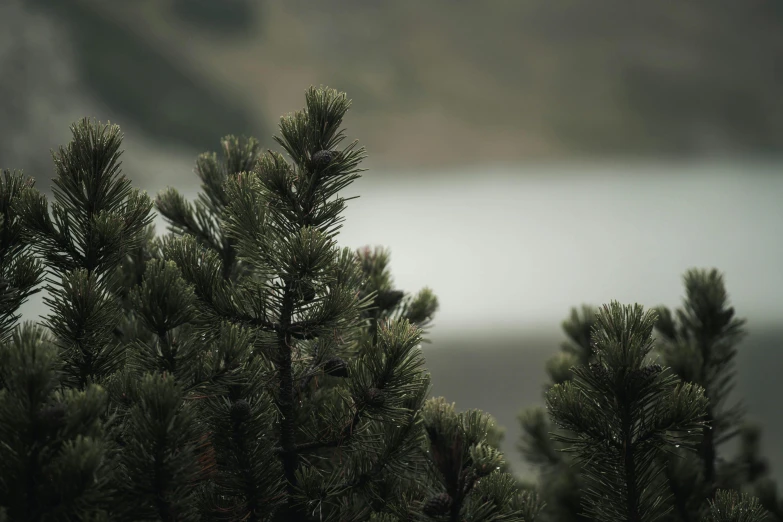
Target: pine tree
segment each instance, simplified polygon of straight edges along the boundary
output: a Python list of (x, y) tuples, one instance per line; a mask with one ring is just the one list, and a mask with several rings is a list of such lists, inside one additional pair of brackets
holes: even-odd
[[(307, 109), (281, 120), (281, 137), (276, 138), (294, 161), (293, 167), (279, 154), (270, 152), (260, 157), (254, 171), (225, 177), (226, 207), (213, 203), (212, 213), (222, 212), (223, 230), (211, 229), (211, 236), (224, 238), (205, 248), (206, 236), (184, 235), (165, 244), (164, 256), (175, 261), (198, 297), (199, 319), (194, 323), (204, 342), (214, 340), (216, 322), (224, 321), (250, 331), (254, 347), (249, 356), (266, 368), (251, 386), (238, 384), (223, 390), (222, 408), (212, 407), (212, 414), (223, 417), (212, 424), (223, 431), (230, 425), (231, 411), (241, 407), (250, 420), (277, 408), (278, 417), (241, 441), (235, 429), (233, 444), (249, 446), (262, 432), (275, 446), (269, 448), (279, 457), (281, 469), (275, 475), (251, 477), (256, 489), (262, 490), (265, 482), (281, 483), (276, 519), (294, 520), (338, 514), (351, 498), (346, 492), (362, 486), (384, 468), (401, 464), (414, 444), (410, 435), (414, 417), (405, 399), (418, 396), (427, 385), (418, 348), (419, 335), (408, 321), (380, 325), (377, 351), (361, 341), (362, 312), (371, 305), (369, 299), (359, 297), (363, 276), (353, 252), (334, 245), (344, 199), (329, 200), (358, 176), (364, 152), (353, 144), (340, 151), (333, 150), (344, 139), (339, 128), (349, 103), (334, 91), (310, 89), (307, 94)], [(227, 478), (241, 473), (237, 467), (269, 471), (266, 455), (225, 454), (216, 447), (216, 458), (227, 477), (223, 488), (234, 487), (215, 498), (241, 497), (244, 503), (273, 505), (269, 499), (250, 499)], [(247, 266), (248, 275), (235, 283), (225, 265), (232, 253)], [(313, 387), (311, 376), (327, 366), (333, 378), (347, 384)], [(176, 197), (171, 191), (158, 200), (171, 211)], [(202, 230), (209, 230), (206, 219), (201, 219)], [(196, 205), (195, 216), (208, 204)], [(213, 190), (212, 202), (220, 202)]]
[[(168, 257), (176, 260), (186, 279), (193, 284), (208, 325), (219, 319), (252, 328), (261, 339), (255, 342), (274, 367), (276, 382), (273, 394), (281, 414), (279, 430), (269, 436), (278, 440), (276, 451), (281, 457), (285, 503), (277, 514), (282, 520), (303, 517), (305, 512), (325, 517), (334, 512), (342, 519), (380, 505), (369, 500), (389, 493), (389, 485), (422, 464), (420, 414), (429, 385), (419, 347), (420, 335), (412, 325), (426, 327), (438, 304), (428, 288), (409, 300), (392, 287), (386, 268), (388, 257), (383, 251), (361, 250), (358, 255), (332, 246), (341, 221), (342, 199), (328, 200), (358, 176), (363, 149), (355, 150), (353, 144), (341, 151), (333, 150), (343, 139), (339, 126), (348, 105), (344, 96), (333, 91), (309, 90), (306, 110), (281, 120), (281, 136), (275, 138), (295, 162), (291, 167), (280, 154), (269, 152), (261, 157), (254, 172), (231, 175), (231, 168), (210, 168), (225, 179), (226, 205), (209, 210), (222, 213), (223, 234), (233, 243), (202, 240), (187, 235), (168, 245)], [(251, 274), (235, 288), (220, 271), (216, 245), (227, 244)], [(159, 198), (159, 205), (181, 230), (195, 228), (186, 216), (190, 211), (171, 190)], [(310, 439), (299, 443), (299, 432)], [(401, 479), (400, 495), (407, 482)], [(200, 254), (201, 266), (193, 258)], [(242, 297), (228, 297), (234, 291)], [(208, 199), (218, 201), (219, 193)], [(239, 141), (226, 140), (238, 147)]]
[(455, 522), (463, 520), (507, 520), (534, 521), (544, 506), (536, 492), (522, 490), (511, 473), (502, 471), (505, 463), (501, 452), (490, 443), (486, 435), (494, 430), (493, 421), (490, 416), (476, 409), (457, 414), (454, 403), (448, 404), (442, 397), (428, 401), (425, 407), (424, 416), (429, 445), (427, 450), (432, 462), (432, 482), (428, 485), (429, 494), (422, 511), (432, 519)]
[(50, 214), (47, 198), (33, 187), (28, 187), (24, 192), (17, 207), (28, 233), (34, 235), (33, 248), (46, 263), (48, 275), (46, 289), (49, 295), (45, 300), (52, 312), (44, 322), (54, 335), (64, 361), (64, 370), (68, 385), (82, 390), (90, 383), (102, 383), (121, 367), (123, 353), (111, 332), (123, 315), (116, 296), (114, 274), (128, 249), (134, 248), (143, 237), (144, 228), (150, 224), (152, 203), (146, 194), (131, 187), (131, 181), (120, 174), (121, 134), (118, 125), (100, 125), (85, 119), (72, 126), (73, 139), (67, 147), (61, 147), (54, 155), (56, 174), (53, 190), (54, 199)]
[[(4, 390), (0, 391), (0, 409), (3, 420), (0, 440), (5, 464), (2, 469), (2, 504), (10, 520), (98, 520), (106, 518), (112, 497), (111, 464), (115, 452), (110, 433), (116, 426), (103, 387), (122, 363), (122, 352), (110, 333), (114, 323), (121, 316), (113, 290), (113, 280), (109, 275), (117, 266), (125, 249), (135, 246), (139, 231), (148, 224), (151, 202), (146, 195), (130, 188), (130, 182), (119, 174), (121, 133), (116, 125), (97, 125), (86, 119), (72, 126), (73, 141), (53, 154), (56, 171), (52, 216), (45, 196), (39, 193), (29, 180), (20, 187), (4, 183), (3, 201), (14, 200), (9, 214), (14, 220), (4, 219), (4, 225), (22, 226), (20, 234), (4, 233), (19, 238), (18, 266), (37, 266), (26, 260), (30, 250), (44, 260), (49, 297), (44, 300), (52, 309), (43, 326), (26, 325), (2, 345)], [(3, 308), (3, 317), (9, 317), (13, 308)], [(27, 283), (40, 280), (28, 275)]]
[[(565, 450), (574, 453), (580, 465), (579, 471), (584, 479), (582, 515), (600, 521), (641, 521), (666, 520), (673, 509), (661, 463), (662, 456), (677, 448), (698, 451), (703, 427), (710, 424), (705, 418), (709, 400), (699, 385), (683, 381), (670, 368), (648, 363), (648, 355), (653, 349), (652, 333), (658, 315), (653, 311), (644, 312), (641, 306), (622, 306), (615, 302), (603, 307), (597, 316), (591, 337), (594, 362), (573, 367), (574, 378), (551, 387), (545, 397), (553, 421), (566, 432), (552, 434), (553, 440), (569, 444)], [(728, 491), (719, 490), (708, 502), (708, 509), (700, 520), (764, 520), (766, 513), (757, 500)]]
[[(8, 341), (12, 334), (13, 328), (20, 317), (16, 312), (28, 298), (39, 291), (38, 285), (43, 281), (44, 268), (40, 260), (34, 257), (31, 246), (24, 236), (24, 229), (21, 218), (15, 208), (24, 189), (34, 185), (34, 179), (25, 176), (20, 172), (4, 170), (0, 182), (0, 344)], [(0, 379), (0, 389), (3, 383)]]
[(106, 409), (107, 395), (99, 385), (89, 385), (83, 391), (62, 386), (62, 363), (57, 345), (43, 328), (25, 323), (13, 331), (11, 340), (0, 345), (0, 375), (5, 385), (0, 394), (0, 520), (37, 522), (51, 520), (109, 521), (108, 510), (111, 498), (111, 467), (108, 463), (102, 416)]
[[(677, 520), (683, 522), (698, 521), (707, 508), (705, 500), (713, 497), (717, 488), (754, 491), (759, 481), (765, 478), (769, 468), (765, 462), (758, 460), (758, 441), (760, 429), (758, 425), (744, 421), (744, 408), (742, 403), (726, 406), (728, 395), (734, 386), (734, 361), (739, 343), (745, 336), (745, 320), (736, 318), (734, 310), (729, 304), (723, 277), (716, 269), (705, 270), (691, 269), (683, 277), (686, 294), (682, 307), (674, 314), (666, 307), (659, 307), (656, 328), (661, 338), (658, 347), (663, 363), (671, 367), (681, 379), (696, 383), (703, 387), (709, 400), (705, 418), (706, 424), (702, 431), (703, 437), (697, 454), (682, 454), (668, 458), (667, 479), (676, 506)], [(758, 494), (773, 520), (782, 520), (783, 509), (774, 496), (774, 483), (762, 483), (762, 490), (772, 490), (773, 494)], [(720, 459), (718, 451), (719, 446), (738, 436), (741, 438), (740, 454), (733, 460)]]
[[(729, 308), (722, 276), (715, 270), (689, 270), (685, 276), (686, 297), (683, 309), (677, 311), (677, 319), (665, 308), (659, 306), (656, 327), (660, 336), (653, 348), (683, 381), (695, 381), (703, 371), (709, 378), (705, 391), (716, 414), (704, 430), (719, 434), (710, 440), (724, 442), (734, 436), (741, 437), (740, 451), (735, 459), (727, 461), (715, 454), (715, 446), (708, 453), (702, 440), (697, 452), (671, 447), (662, 456), (661, 464), (665, 471), (664, 483), (670, 494), (673, 509), (664, 519), (674, 521), (703, 520), (709, 511), (712, 497), (704, 482), (703, 455), (713, 453), (717, 487), (755, 494), (768, 512), (766, 520), (779, 520), (781, 511), (774, 482), (766, 476), (769, 470), (767, 462), (758, 455), (760, 430), (756, 424), (742, 422), (742, 407), (738, 406), (724, 410), (722, 404), (733, 384), (732, 360), (736, 354), (736, 347), (744, 334), (744, 320), (735, 319), (733, 309)], [(584, 486), (580, 477), (582, 472), (580, 464), (561, 452), (563, 447), (549, 437), (550, 427), (542, 409), (532, 409), (520, 415), (523, 434), (519, 447), (528, 461), (541, 467), (542, 472), (539, 484), (548, 506), (541, 519), (578, 520)], [(595, 325), (595, 312), (589, 307), (583, 306), (582, 316), (575, 310), (562, 326), (574, 344), (564, 345), (563, 352), (548, 362), (547, 370), (554, 383), (561, 384), (572, 379), (569, 368), (578, 365), (588, 365), (596, 361), (589, 334)], [(697, 340), (702, 338), (709, 369), (705, 368)], [(556, 430), (555, 435), (575, 435), (567, 431)]]
[[(222, 141), (223, 155), (205, 154), (196, 161), (203, 191), (193, 206), (170, 188), (154, 202), (169, 222), (173, 234), (158, 239), (150, 223), (152, 202), (119, 173), (121, 135), (117, 127), (84, 120), (73, 126), (73, 142), (56, 153), (55, 200), (50, 215), (47, 199), (26, 181), (16, 189), (3, 185), (3, 196), (22, 225), (8, 266), (22, 266), (25, 247), (44, 259), (51, 312), (42, 327), (24, 326), (2, 345), (0, 417), (10, 420), (0, 431), (0, 450), (11, 465), (0, 470), (0, 513), (9, 520), (342, 520), (437, 519), (428, 494), (450, 494), (449, 519), (532, 521), (539, 508), (535, 495), (518, 491), (492, 442), (491, 418), (480, 412), (436, 415), (443, 401), (428, 399), (429, 380), (419, 343), (437, 308), (437, 299), (428, 288), (411, 297), (393, 287), (386, 250), (340, 249), (335, 242), (345, 202), (337, 193), (359, 177), (363, 149), (336, 147), (344, 140), (340, 124), (349, 104), (344, 94), (312, 87), (306, 94), (307, 109), (282, 118), (278, 140), (294, 163), (271, 151), (261, 154), (257, 140), (228, 137)], [(27, 274), (14, 282), (18, 289), (35, 287), (35, 261), (29, 261)], [(3, 300), (2, 312), (10, 329), (17, 300)]]

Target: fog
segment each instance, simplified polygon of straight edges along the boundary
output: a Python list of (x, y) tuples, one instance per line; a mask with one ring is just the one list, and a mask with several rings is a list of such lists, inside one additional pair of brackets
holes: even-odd
[(526, 168), (524, 173), (510, 169), (470, 172), (401, 181), (392, 174), (371, 173), (352, 187), (362, 197), (349, 203), (345, 228), (340, 238), (345, 245), (381, 244), (391, 248), (393, 272), (400, 287), (411, 291), (427, 285), (433, 288), (442, 302), (437, 331), (508, 329), (558, 325), (570, 307), (585, 302), (600, 304), (616, 299), (624, 303), (677, 305), (682, 293), (681, 274), (690, 267), (716, 267), (724, 272), (733, 304), (754, 322), (767, 323), (783, 319), (783, 240), (783, 176), (777, 175), (780, 165), (715, 164), (680, 166), (632, 166), (596, 167), (590, 170), (555, 166)]

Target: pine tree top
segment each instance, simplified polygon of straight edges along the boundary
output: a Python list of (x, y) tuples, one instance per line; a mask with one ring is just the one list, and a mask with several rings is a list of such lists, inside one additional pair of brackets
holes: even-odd
[[(0, 202), (4, 211), (0, 239), (0, 267), (12, 278), (13, 295), (3, 289), (4, 335), (10, 335), (15, 308), (45, 275), (50, 314), (42, 325), (13, 330), (13, 340), (0, 346), (0, 414), (14, 430), (0, 430), (0, 456), (15, 464), (0, 469), (0, 505), (7, 520), (355, 520), (441, 517), (445, 505), (450, 519), (531, 521), (540, 506), (534, 494), (520, 491), (504, 466), (490, 417), (478, 411), (437, 417), (440, 401), (427, 398), (431, 384), (420, 345), (439, 304), (430, 288), (411, 295), (394, 288), (387, 249), (342, 249), (337, 242), (347, 200), (339, 193), (360, 176), (365, 150), (345, 141), (341, 123), (351, 103), (344, 94), (328, 88), (309, 88), (304, 109), (282, 117), (276, 142), (286, 154), (263, 150), (254, 138), (226, 136), (219, 153), (202, 153), (195, 164), (203, 189), (193, 204), (171, 187), (151, 200), (120, 173), (121, 135), (118, 126), (84, 119), (72, 127), (73, 141), (55, 153), (54, 203), (19, 175), (7, 175)], [(153, 206), (167, 219), (171, 233), (158, 238), (151, 224)], [(17, 458), (32, 451), (37, 457), (31, 461)], [(40, 488), (39, 477), (55, 487)]]

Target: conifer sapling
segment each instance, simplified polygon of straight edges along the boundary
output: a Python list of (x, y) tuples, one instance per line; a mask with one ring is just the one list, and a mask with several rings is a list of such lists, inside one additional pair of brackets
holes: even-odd
[[(37, 327), (18, 328), (0, 348), (0, 418), (0, 456), (10, 465), (0, 468), (0, 515), (10, 520), (348, 520), (431, 519), (532, 522), (540, 507), (534, 495), (520, 494), (514, 479), (504, 470), (490, 416), (477, 411), (458, 414), (441, 409), (439, 399), (426, 400), (430, 383), (419, 344), (437, 308), (437, 300), (428, 288), (411, 297), (393, 287), (384, 249), (352, 251), (335, 245), (345, 200), (337, 194), (359, 176), (363, 149), (341, 148), (341, 122), (350, 102), (332, 89), (309, 89), (306, 110), (282, 118), (278, 140), (294, 163), (275, 152), (261, 154), (256, 140), (228, 137), (222, 141), (224, 155), (205, 154), (196, 162), (203, 192), (192, 206), (170, 188), (155, 201), (173, 229), (171, 236), (155, 238), (149, 199), (120, 174), (121, 135), (117, 127), (83, 120), (73, 127), (73, 141), (55, 154), (56, 174), (53, 205), (20, 176), (4, 178), (0, 266), (17, 293), (0, 301), (5, 336), (14, 323), (14, 312), (47, 268), (48, 333)], [(44, 260), (41, 265), (26, 253), (29, 249)]]
[[(668, 369), (655, 364), (645, 364), (645, 359), (653, 347), (652, 333), (657, 317), (654, 311), (644, 312), (641, 306), (622, 306), (615, 302), (601, 308), (592, 338), (597, 361), (587, 366), (574, 367), (574, 380), (552, 387), (547, 396), (547, 404), (554, 423), (576, 434), (572, 436), (553, 435), (555, 439), (572, 444), (568, 451), (574, 451), (584, 466), (583, 471), (589, 485), (585, 498), (585, 513), (599, 520), (647, 522), (663, 519), (673, 509), (669, 503), (666, 485), (659, 477), (663, 470), (659, 463), (661, 453), (677, 448), (697, 450), (708, 402), (703, 387), (682, 381)], [(713, 512), (726, 513), (728, 497), (718, 497)], [(746, 499), (743, 509), (747, 512), (751, 507)]]

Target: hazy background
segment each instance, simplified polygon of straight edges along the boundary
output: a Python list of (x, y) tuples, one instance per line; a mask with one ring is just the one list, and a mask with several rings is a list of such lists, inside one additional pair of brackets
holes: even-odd
[[(540, 405), (545, 361), (557, 352), (563, 337), (558, 327), (571, 306), (609, 302), (680, 305), (682, 273), (690, 267), (716, 267), (723, 271), (734, 306), (748, 321), (750, 335), (739, 351), (737, 393), (764, 427), (762, 446), (777, 479), (783, 479), (783, 420), (780, 407), (783, 329), (783, 96), (783, 2), (713, 0), (708, 2), (597, 0), (451, 1), (157, 0), (0, 0), (0, 168), (24, 168), (46, 190), (53, 175), (49, 150), (69, 141), (68, 125), (84, 115), (118, 122), (126, 135), (124, 172), (151, 195), (171, 184), (193, 198), (200, 183), (191, 170), (197, 153), (217, 148), (219, 138), (228, 133), (256, 135), (270, 149), (279, 116), (302, 107), (307, 86), (324, 84), (347, 92), (355, 103), (346, 120), (347, 134), (368, 148), (367, 173), (343, 194), (362, 197), (349, 202), (341, 243), (353, 247), (378, 244), (390, 247), (397, 286), (411, 292), (430, 285), (442, 302), (426, 353), (436, 393), (456, 402), (459, 408), (477, 407), (492, 413), (507, 430), (505, 453), (517, 472), (528, 473), (514, 447), (520, 434), (515, 417), (523, 407)], [(26, 319), (46, 312), (39, 298), (25, 306)]]

